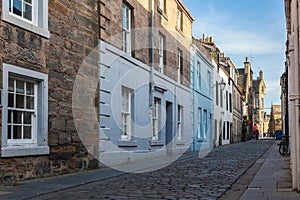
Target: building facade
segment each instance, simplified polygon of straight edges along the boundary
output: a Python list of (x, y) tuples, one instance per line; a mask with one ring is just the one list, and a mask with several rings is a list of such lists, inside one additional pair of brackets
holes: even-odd
[[(97, 17), (97, 4), (93, 2), (79, 1), (40, 1), (36, 0), (28, 1), (10, 1), (2, 0), (0, 4), (0, 68), (1, 76), (0, 80), (2, 92), (1, 121), (1, 133), (0, 182), (5, 183), (45, 176), (67, 173), (89, 168), (97, 167), (98, 163), (81, 141), (75, 126), (72, 111), (72, 92), (77, 72), (86, 56), (98, 44)], [(82, 130), (82, 134), (86, 133)]]
[(191, 112), (191, 117), (192, 143), (191, 147), (192, 151), (195, 151), (211, 149), (213, 145), (213, 136), (212, 132), (214, 111), (213, 108), (213, 79), (214, 67), (212, 63), (212, 59), (209, 53), (201, 44), (198, 40), (193, 39), (193, 44), (191, 47)]
[(280, 130), (282, 130), (282, 110), (281, 105), (272, 105), (271, 108), (270, 118), (269, 125), (269, 133), (275, 133), (275, 131)]
[(245, 131), (244, 136), (243, 136), (245, 140), (249, 139), (252, 137), (253, 117), (254, 103), (252, 79), (253, 81), (253, 72), (251, 67), (251, 63), (249, 61), (247, 56), (244, 63), (244, 68), (238, 69), (239, 73), (238, 81), (242, 88), (243, 92), (244, 99), (243, 112), (244, 120), (243, 124), (243, 128)]
[(102, 12), (100, 17), (101, 25), (101, 39), (99, 47), (100, 62), (99, 67), (100, 85), (99, 89), (100, 97), (99, 105), (100, 109), (99, 116), (100, 121), (99, 140), (99, 159), (102, 164), (112, 166), (140, 160), (155, 158), (172, 154), (183, 153), (191, 144), (190, 117), (190, 50), (192, 34), (192, 26), (193, 18), (180, 0), (162, 1), (153, 1), (131, 0), (125, 1), (119, 0), (102, 2), (101, 7)]
[(259, 138), (264, 137), (264, 117), (265, 113), (264, 108), (264, 100), (266, 93), (266, 88), (265, 83), (263, 77), (263, 73), (261, 70), (259, 73), (259, 77), (255, 80), (253, 80), (253, 88), (254, 104), (253, 123), (256, 124), (257, 128), (259, 132)]

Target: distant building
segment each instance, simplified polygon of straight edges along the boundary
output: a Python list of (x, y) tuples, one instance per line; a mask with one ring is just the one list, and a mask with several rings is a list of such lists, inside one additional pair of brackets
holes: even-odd
[(271, 133), (275, 133), (276, 130), (282, 130), (282, 120), (281, 105), (272, 105), (271, 108), (270, 118), (269, 125), (269, 131), (267, 132)]
[(264, 113), (265, 115), (264, 106), (264, 100), (266, 93), (266, 86), (263, 77), (263, 71), (260, 71), (259, 73), (259, 77), (255, 80), (253, 80), (253, 92), (254, 100), (253, 98), (254, 103), (253, 118), (253, 123), (254, 123), (258, 126), (258, 130), (260, 134), (259, 138), (260, 137), (263, 137), (264, 127), (263, 129), (264, 123)]
[(251, 67), (251, 63), (249, 61), (247, 56), (246, 59), (244, 63), (244, 68), (238, 69), (239, 73), (238, 81), (241, 86), (243, 90), (244, 101), (243, 110), (244, 121), (248, 121), (248, 126), (246, 127), (242, 127), (247, 130), (244, 136), (244, 139), (249, 139), (252, 137), (252, 133), (253, 119), (254, 104), (253, 89), (253, 84), (252, 86), (253, 80), (253, 72)]
[(263, 119), (263, 129), (262, 127), (263, 133), (262, 131), (263, 137), (268, 137), (269, 135), (269, 129), (270, 115), (268, 115), (265, 111)]

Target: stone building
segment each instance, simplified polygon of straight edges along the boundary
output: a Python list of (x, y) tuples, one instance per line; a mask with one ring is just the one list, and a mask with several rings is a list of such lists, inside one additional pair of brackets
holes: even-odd
[[(98, 43), (98, 13), (96, 1), (76, 1), (56, 0), (11, 1), (1, 0), (0, 5), (0, 86), (2, 90), (1, 123), (1, 133), (0, 182), (4, 183), (37, 177), (48, 176), (75, 171), (97, 166), (97, 162), (81, 141), (73, 120), (72, 105), (72, 92), (77, 72), (86, 56)], [(86, 86), (85, 90), (92, 89)], [(82, 129), (81, 134), (86, 133)], [(87, 100), (94, 101), (92, 98)]]
[(299, 105), (300, 101), (299, 86), (300, 79), (299, 62), (300, 59), (299, 54), (300, 49), (299, 40), (300, 42), (299, 33), (299, 28), (300, 24), (299, 19), (299, 0), (285, 0), (286, 25), (287, 29), (287, 38), (286, 61), (286, 67), (288, 72), (287, 76), (288, 92), (287, 91), (288, 99), (288, 107), (286, 108), (288, 112), (288, 123), (289, 127), (291, 160), (292, 188), (300, 192), (300, 142), (300, 137)]
[(251, 67), (251, 63), (249, 61), (247, 56), (246, 59), (244, 63), (244, 68), (242, 68), (238, 69), (239, 73), (238, 82), (241, 87), (242, 87), (244, 94), (243, 92), (244, 100), (243, 111), (244, 121), (248, 121), (248, 128), (244, 127), (247, 129), (247, 133), (245, 133), (245, 139), (250, 139), (252, 136), (253, 116), (254, 105), (253, 88), (252, 82), (253, 78), (253, 72)]
[(264, 100), (266, 93), (266, 88), (263, 76), (263, 71), (261, 71), (259, 72), (259, 76), (255, 81), (254, 79), (252, 84), (253, 86), (253, 92), (254, 100), (253, 98), (254, 104), (253, 123), (257, 125), (258, 128), (257, 128), (260, 134), (259, 137), (263, 137), (264, 129), (264, 115), (265, 111), (264, 110)]
[(287, 78), (288, 76), (288, 71), (286, 67), (286, 71), (282, 74), (280, 82), (281, 88), (281, 101), (282, 123), (282, 131), (284, 135), (289, 136), (289, 131), (288, 106), (288, 82)]
[(269, 133), (275, 133), (276, 130), (282, 130), (282, 112), (281, 105), (272, 105), (271, 108), (270, 118), (269, 125)]
[(126, 0), (126, 1), (118, 0), (114, 1), (102, 1), (100, 6), (101, 38), (99, 49), (99, 73), (100, 82), (99, 91), (100, 97), (99, 102), (100, 112), (99, 159), (102, 164), (112, 166), (135, 161), (154, 158), (172, 154), (183, 153), (190, 145), (190, 55), (190, 50), (192, 35), (192, 23), (194, 19), (180, 0), (160, 1)]

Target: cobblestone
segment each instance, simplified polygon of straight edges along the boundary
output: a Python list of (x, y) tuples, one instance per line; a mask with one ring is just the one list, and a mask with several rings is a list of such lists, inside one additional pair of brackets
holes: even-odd
[(179, 160), (164, 168), (150, 173), (134, 174), (126, 174), (116, 177), (56, 192), (34, 198), (35, 199), (209, 199), (211, 200), (220, 198), (231, 186), (264, 152), (270, 148), (274, 141), (250, 141), (231, 145), (218, 147), (214, 149), (205, 157), (201, 159), (197, 157), (193, 157), (185, 159)]

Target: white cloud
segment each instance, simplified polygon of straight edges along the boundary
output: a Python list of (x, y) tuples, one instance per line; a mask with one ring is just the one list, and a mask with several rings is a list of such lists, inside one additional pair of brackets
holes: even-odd
[(202, 18), (196, 17), (201, 20), (195, 21), (193, 25), (194, 34), (198, 37), (204, 33), (209, 36), (211, 36), (214, 38), (215, 42), (219, 48), (226, 53), (231, 54), (243, 54), (247, 55), (252, 52), (258, 55), (281, 52), (285, 48), (281, 41), (271, 32), (267, 32), (264, 30), (260, 29), (252, 22), (248, 22), (241, 18), (239, 19), (234, 18), (230, 13), (219, 12), (215, 10), (211, 5), (208, 13), (210, 13), (208, 17)]

